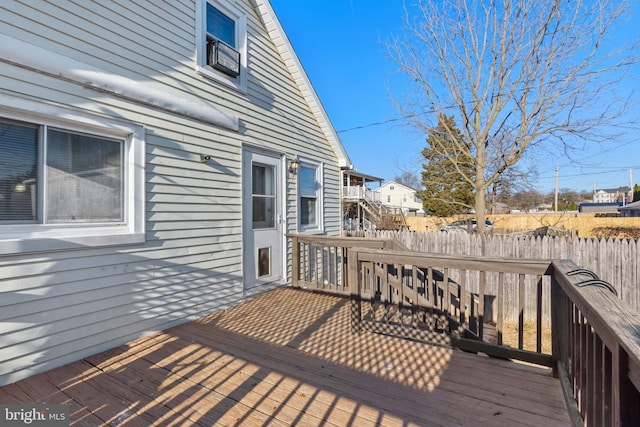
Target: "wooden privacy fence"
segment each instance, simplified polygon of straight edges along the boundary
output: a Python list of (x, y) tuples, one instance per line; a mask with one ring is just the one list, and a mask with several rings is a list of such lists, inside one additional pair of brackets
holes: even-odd
[(599, 278), (612, 284), (616, 288), (618, 295), (634, 310), (640, 313), (640, 241), (624, 239), (591, 239), (543, 236), (539, 237), (504, 235), (483, 235), (463, 232), (459, 233), (431, 232), (378, 231), (365, 233), (369, 237), (396, 240), (412, 251), (457, 255), (484, 256), (498, 258), (531, 259), (570, 259), (579, 267), (593, 271)]
[[(429, 254), (409, 250), (387, 239), (362, 239), (291, 235), (294, 250), (292, 285), (350, 296), (352, 330), (357, 334), (363, 329), (462, 348), (467, 351), (480, 352), (499, 357), (518, 359), (552, 367), (555, 376), (560, 378), (574, 425), (601, 425), (634, 426), (640, 417), (640, 316), (614, 294), (614, 288), (608, 283), (597, 279), (591, 271), (578, 268), (571, 260), (532, 260)], [(511, 342), (503, 341), (503, 323), (487, 323), (486, 291), (491, 274), (497, 276), (496, 316), (502, 320), (509, 306), (505, 295), (510, 291), (517, 302), (516, 340)], [(547, 304), (550, 308), (550, 350), (544, 348), (544, 309)], [(532, 302), (533, 322), (526, 322), (527, 300), (530, 294), (535, 295)], [(496, 330), (493, 337), (489, 332), (490, 326)]]

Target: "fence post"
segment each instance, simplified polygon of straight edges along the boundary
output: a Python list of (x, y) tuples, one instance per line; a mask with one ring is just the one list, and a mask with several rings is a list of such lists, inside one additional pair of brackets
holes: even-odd
[(362, 331), (361, 316), (362, 312), (361, 307), (360, 278), (359, 272), (360, 268), (358, 260), (358, 252), (356, 248), (348, 248), (347, 253), (348, 279), (348, 284), (350, 291), (351, 319), (351, 325), (352, 333), (359, 333)]

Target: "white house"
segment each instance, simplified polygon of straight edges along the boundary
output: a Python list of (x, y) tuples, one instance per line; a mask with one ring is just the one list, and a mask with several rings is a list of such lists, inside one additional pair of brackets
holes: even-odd
[(633, 190), (629, 187), (623, 187), (608, 189), (595, 189), (593, 195), (593, 203), (612, 203), (616, 202), (627, 203), (631, 201), (633, 196)]
[(424, 210), (422, 200), (416, 190), (400, 183), (393, 181), (389, 181), (374, 191), (379, 195), (379, 199), (383, 205), (390, 208), (401, 209), (404, 214), (411, 212), (412, 213), (423, 214)]
[(0, 3), (0, 234), (0, 386), (67, 363), (240, 302), (253, 294), (289, 282), (291, 253), (285, 233), (340, 234), (340, 172), (351, 163), (271, 7), (267, 0), (210, 0), (106, 2), (21, 2), (8, 0)]

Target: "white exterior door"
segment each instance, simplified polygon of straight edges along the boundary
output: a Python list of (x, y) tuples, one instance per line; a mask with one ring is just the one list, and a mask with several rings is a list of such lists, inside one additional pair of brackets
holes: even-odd
[(281, 162), (280, 157), (245, 149), (243, 153), (243, 242), (244, 286), (246, 290), (256, 286), (273, 282), (281, 281), (283, 277), (283, 241), (282, 192), (283, 182)]

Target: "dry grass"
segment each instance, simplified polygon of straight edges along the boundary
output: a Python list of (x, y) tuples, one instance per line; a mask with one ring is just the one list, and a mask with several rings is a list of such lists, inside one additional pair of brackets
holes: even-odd
[[(536, 322), (527, 322), (524, 324), (523, 343), (523, 350), (536, 351)], [(503, 325), (503, 344), (514, 348), (518, 348), (518, 323), (504, 323)], [(551, 326), (543, 324), (542, 329), (542, 352), (546, 354), (551, 354)]]
[(594, 237), (599, 238), (610, 238), (633, 239), (640, 239), (640, 228), (636, 227), (610, 226), (606, 227), (597, 227), (593, 229), (593, 233)]

